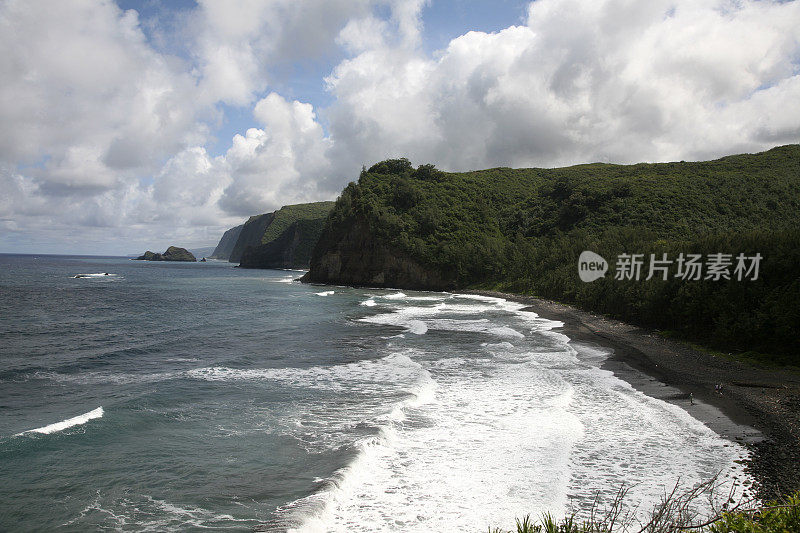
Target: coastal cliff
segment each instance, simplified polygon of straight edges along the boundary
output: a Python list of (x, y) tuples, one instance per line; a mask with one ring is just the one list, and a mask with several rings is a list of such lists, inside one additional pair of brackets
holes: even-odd
[(356, 286), (397, 287), (421, 290), (445, 290), (455, 288), (454, 280), (432, 268), (426, 267), (407, 255), (389, 247), (373, 233), (367, 221), (361, 220), (347, 224), (342, 232), (335, 227), (326, 227), (320, 238), (320, 244), (312, 257), (310, 270), (302, 279), (307, 282), (347, 284)]
[[(303, 281), (347, 285), (443, 290), (477, 288), (540, 296), (572, 304), (644, 326), (668, 330), (673, 334), (725, 352), (748, 352), (784, 364), (800, 364), (800, 314), (795, 303), (800, 300), (800, 231), (796, 227), (796, 213), (800, 212), (800, 145), (786, 145), (762, 153), (728, 156), (714, 161), (624, 165), (598, 163), (551, 169), (520, 169), (500, 168), (460, 173), (442, 172), (427, 164), (414, 169), (407, 159), (388, 160), (372, 166), (344, 189), (325, 225)], [(726, 276), (714, 276), (705, 271), (693, 280), (680, 278), (680, 260), (691, 253), (706, 263), (719, 254), (729, 262)], [(578, 277), (578, 258), (586, 249), (606, 258), (609, 272), (588, 284)], [(616, 277), (617, 258), (635, 253), (642, 260), (636, 277)], [(758, 277), (745, 280), (733, 270), (738, 257), (761, 258)], [(668, 257), (665, 275), (647, 272), (652, 257)]]
[(225, 231), (219, 242), (209, 257), (215, 259), (223, 260), (227, 261), (230, 257), (233, 251), (235, 245), (244, 226), (243, 224)]
[(272, 221), (274, 217), (274, 213), (266, 213), (259, 215), (252, 216), (242, 226), (237, 239), (228, 258), (228, 262), (235, 263), (240, 262), (242, 255), (247, 247), (260, 245), (266, 229)]
[(251, 217), (243, 226), (229, 258), (229, 262), (239, 262), (242, 268), (308, 268), (313, 248), (317, 242), (330, 210), (334, 207), (334, 202), (316, 202), (284, 206), (277, 211)]
[(242, 255), (240, 265), (244, 268), (306, 268), (309, 264), (313, 244), (317, 241), (325, 219), (316, 220), (301, 220), (293, 222), (274, 239), (256, 246), (248, 246)]

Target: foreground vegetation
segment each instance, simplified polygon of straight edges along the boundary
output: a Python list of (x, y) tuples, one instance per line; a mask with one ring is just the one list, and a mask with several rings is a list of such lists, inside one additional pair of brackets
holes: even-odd
[[(735, 505), (730, 497), (724, 498), (721, 506), (714, 498), (719, 485), (713, 480), (679, 493), (676, 487), (671, 493), (666, 494), (645, 520), (637, 520), (630, 514), (626, 514), (623, 507), (626, 491), (621, 489), (607, 510), (599, 512), (593, 507), (589, 519), (579, 520), (572, 516), (558, 520), (546, 513), (537, 521), (528, 516), (516, 521), (516, 533), (677, 533), (687, 531), (694, 531), (710, 533), (790, 533), (800, 531), (800, 493), (761, 506), (750, 500), (743, 500)], [(711, 516), (701, 516), (692, 508), (702, 500), (708, 500), (707, 504), (711, 509)], [(512, 533), (496, 528), (490, 528), (488, 533)]]
[[(670, 333), (725, 352), (745, 352), (752, 359), (800, 366), (800, 230), (796, 227), (800, 206), (800, 145), (789, 145), (758, 154), (730, 156), (715, 161), (625, 165), (592, 164), (556, 169), (495, 169), (462, 173), (444, 173), (427, 164), (415, 168), (405, 159), (384, 161), (362, 171), (358, 182), (346, 186), (328, 220), (314, 256), (323, 255), (349, 227), (364, 222), (378, 242), (421, 265), (447, 282), (442, 288), (481, 288), (528, 294), (556, 300)], [(676, 279), (676, 265), (672, 264), (666, 280), (659, 275), (647, 280), (647, 261), (638, 280), (614, 280), (615, 261), (620, 254), (676, 258), (681, 254), (761, 255), (758, 279)], [(608, 261), (610, 272), (592, 283), (581, 282), (577, 273), (578, 257), (583, 250), (595, 251)]]

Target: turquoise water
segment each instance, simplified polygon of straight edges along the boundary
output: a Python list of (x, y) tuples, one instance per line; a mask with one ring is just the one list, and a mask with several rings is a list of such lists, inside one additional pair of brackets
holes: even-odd
[(745, 450), (721, 439), (678, 407), (644, 396), (599, 367), (607, 354), (596, 347), (577, 345), (553, 329), (560, 324), (520, 310), (522, 306), (498, 299), (444, 294), (311, 286), (293, 282), (300, 272), (238, 269), (227, 263), (154, 263), (115, 258), (0, 255), (0, 530), (191, 530), (412, 531), (485, 530), (489, 524), (510, 527), (514, 517), (547, 509), (556, 513), (583, 509), (595, 494), (611, 498), (623, 481), (634, 485), (633, 502), (648, 505), (671, 483), (704, 479), (721, 470), (724, 476), (744, 476), (733, 460), (744, 458)]

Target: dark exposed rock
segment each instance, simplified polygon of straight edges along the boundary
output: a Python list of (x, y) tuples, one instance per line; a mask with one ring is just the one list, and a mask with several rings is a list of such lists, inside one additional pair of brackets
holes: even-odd
[(197, 262), (196, 258), (192, 253), (185, 249), (180, 247), (170, 246), (163, 254), (146, 251), (143, 255), (136, 258), (137, 260), (156, 261), (170, 261)]
[(242, 255), (240, 266), (244, 268), (307, 268), (309, 264), (313, 247), (317, 240), (324, 224), (324, 219), (304, 220), (294, 222), (275, 239), (267, 243), (254, 246), (248, 246)]
[(210, 258), (224, 260), (228, 260), (244, 226), (244, 224), (242, 224), (226, 231), (223, 235), (210, 257)]
[(308, 268), (313, 249), (321, 233), (326, 220), (335, 202), (315, 202), (284, 206), (275, 212), (252, 217), (244, 226), (230, 258), (231, 262), (239, 261), (244, 268)]
[(151, 251), (147, 250), (143, 255), (136, 258), (136, 260), (158, 261), (163, 260), (161, 254), (159, 253), (155, 253)]
[(321, 236), (312, 256), (310, 271), (301, 279), (305, 282), (309, 282), (381, 287), (399, 287), (420, 290), (446, 290), (455, 288), (455, 282), (452, 277), (423, 266), (405, 255), (391, 249), (375, 236), (367, 222), (357, 221), (347, 226), (342, 233), (328, 227)]
[(236, 242), (227, 261), (237, 263), (241, 261), (242, 255), (248, 246), (256, 246), (260, 245), (266, 229), (274, 218), (274, 213), (268, 213), (250, 217), (247, 222), (243, 225)]

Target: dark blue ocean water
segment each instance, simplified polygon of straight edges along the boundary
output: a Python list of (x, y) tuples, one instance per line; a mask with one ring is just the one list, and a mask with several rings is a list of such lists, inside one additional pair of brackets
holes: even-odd
[(556, 513), (579, 508), (596, 493), (612, 496), (622, 481), (635, 484), (634, 501), (647, 504), (678, 478), (699, 481), (721, 470), (732, 475), (745, 451), (721, 439), (677, 407), (645, 396), (599, 367), (607, 354), (595, 347), (577, 345), (552, 329), (559, 325), (503, 300), (447, 294), (309, 286), (292, 281), (300, 272), (238, 269), (227, 263), (157, 263), (115, 258), (0, 255), (0, 531), (35, 531), (252, 529), (318, 531), (412, 531), (485, 530), (489, 524), (510, 527), (515, 516), (547, 509)]

